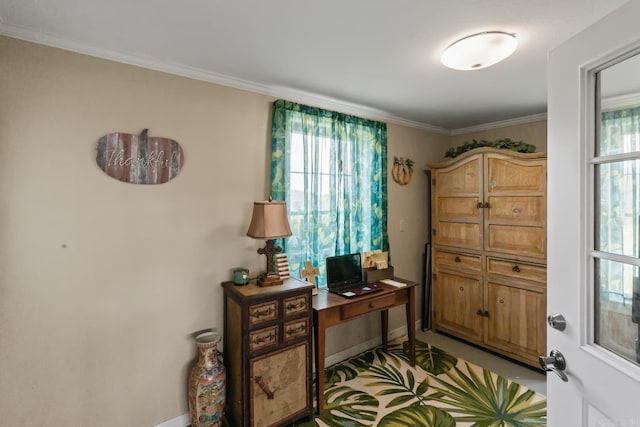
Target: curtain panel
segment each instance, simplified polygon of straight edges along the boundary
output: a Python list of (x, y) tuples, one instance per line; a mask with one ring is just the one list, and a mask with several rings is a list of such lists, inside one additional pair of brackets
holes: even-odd
[(387, 147), (386, 124), (349, 115), (277, 99), (273, 105), (272, 138), (272, 199), (286, 201), (293, 236), (277, 241), (287, 255), (291, 272), (299, 277), (305, 261), (311, 261), (313, 265), (320, 268), (319, 286), (326, 284), (324, 264), (326, 257), (378, 249), (388, 251), (387, 220)]

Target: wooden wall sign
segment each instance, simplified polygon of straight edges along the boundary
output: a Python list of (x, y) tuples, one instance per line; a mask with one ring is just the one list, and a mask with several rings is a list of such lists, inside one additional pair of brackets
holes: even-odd
[(125, 133), (111, 133), (100, 138), (98, 142), (96, 161), (98, 165), (107, 175), (124, 182), (139, 184), (160, 184), (165, 183), (177, 176), (184, 164), (184, 156), (180, 145), (175, 141), (168, 138), (158, 137), (149, 137), (145, 128), (140, 135), (136, 135)]

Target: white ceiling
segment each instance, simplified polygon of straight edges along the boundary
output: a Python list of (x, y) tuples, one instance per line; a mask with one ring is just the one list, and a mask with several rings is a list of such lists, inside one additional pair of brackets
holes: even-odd
[[(287, 0), (0, 0), (0, 34), (214, 82), (319, 106), (448, 133), (484, 124), (538, 115), (546, 112), (546, 66), (547, 52), (623, 4), (626, 0), (326, 0), (319, 1)], [(489, 30), (505, 31), (517, 34), (519, 47), (515, 54), (503, 62), (488, 68), (469, 72), (450, 70), (440, 64), (439, 58), (443, 49), (457, 39), (470, 34)]]

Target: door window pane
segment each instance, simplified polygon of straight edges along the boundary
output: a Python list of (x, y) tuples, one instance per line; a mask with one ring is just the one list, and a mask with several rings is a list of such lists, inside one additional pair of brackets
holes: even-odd
[(640, 160), (627, 160), (597, 165), (595, 170), (597, 190), (596, 204), (596, 250), (605, 252), (633, 257), (640, 257), (639, 233), (640, 217)]
[(635, 266), (603, 259), (596, 259), (596, 274), (600, 288), (600, 293), (596, 297), (596, 327), (595, 342), (630, 361), (640, 365), (640, 345), (638, 341), (640, 314), (640, 269)]
[(635, 55), (611, 66), (599, 72), (597, 76), (600, 93), (598, 94), (600, 115), (599, 138), (596, 142), (597, 155), (602, 156), (640, 152), (640, 135), (638, 131), (640, 127), (640, 81), (638, 74), (640, 67), (640, 55)]

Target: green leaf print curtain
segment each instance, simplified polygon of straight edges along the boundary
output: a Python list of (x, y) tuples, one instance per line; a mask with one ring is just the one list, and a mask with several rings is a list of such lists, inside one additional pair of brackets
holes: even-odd
[[(639, 237), (640, 205), (640, 160), (630, 159), (605, 163), (599, 166), (599, 236), (598, 249), (605, 252), (636, 257), (640, 257)], [(640, 107), (602, 112), (601, 117), (600, 140), (599, 155), (613, 155), (627, 153), (640, 152)], [(605, 262), (600, 265), (601, 288), (602, 298), (624, 304), (631, 298), (632, 288), (632, 281), (627, 267), (622, 263)]]
[(319, 267), (321, 275), (316, 279), (319, 286), (326, 285), (325, 260), (330, 256), (380, 249), (388, 251), (387, 220), (387, 150), (386, 124), (357, 117), (277, 99), (274, 103), (272, 129), (272, 199), (286, 201), (293, 236), (277, 241), (288, 257), (290, 270), (293, 276), (299, 277), (305, 261), (311, 261), (313, 265)]

